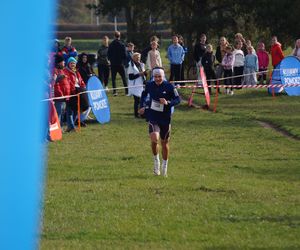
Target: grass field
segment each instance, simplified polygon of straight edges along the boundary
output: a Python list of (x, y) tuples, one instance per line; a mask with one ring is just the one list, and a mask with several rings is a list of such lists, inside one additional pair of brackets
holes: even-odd
[[(266, 94), (264, 90), (240, 90), (235, 96), (221, 95), (217, 113), (191, 108), (184, 104), (177, 107), (173, 117), (173, 123), (168, 178), (152, 175), (152, 158), (145, 120), (133, 119), (133, 99), (123, 96), (113, 97), (109, 95), (112, 116), (110, 124), (102, 125), (94, 123), (83, 129), (78, 133), (64, 134), (63, 141), (49, 144), (49, 154), (42, 234), (40, 249), (292, 249), (300, 249), (300, 141), (286, 137), (271, 129), (263, 128), (256, 120), (267, 121), (287, 130), (293, 135), (300, 137), (300, 97), (278, 96), (274, 99)], [(195, 103), (204, 104), (203, 96), (196, 96)]]

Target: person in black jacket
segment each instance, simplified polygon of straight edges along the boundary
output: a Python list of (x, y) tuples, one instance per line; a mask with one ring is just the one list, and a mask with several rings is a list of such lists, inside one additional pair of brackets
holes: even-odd
[[(208, 44), (206, 48), (206, 51), (203, 56), (201, 61), (202, 65), (203, 66), (207, 81), (207, 83), (210, 87), (210, 80), (214, 80), (216, 79), (216, 75), (214, 69), (215, 57), (213, 54), (213, 48), (211, 44)], [(209, 92), (211, 95), (211, 89), (209, 86)]]
[(218, 65), (216, 67), (216, 76), (217, 78), (221, 78), (222, 77), (224, 72), (223, 68), (221, 64), (222, 64), (223, 57), (225, 56), (226, 52), (226, 48), (229, 44), (229, 43), (226, 38), (222, 36), (219, 41), (219, 45), (217, 46), (215, 56), (218, 63)]
[(197, 73), (198, 79), (200, 79), (200, 73), (199, 69), (201, 65), (202, 67), (201, 61), (202, 63), (202, 57), (204, 54), (205, 53), (207, 44), (206, 43), (206, 39), (207, 39), (205, 34), (201, 34), (200, 36), (200, 40), (195, 44), (193, 55), (194, 59), (196, 63)]
[(106, 87), (107, 87), (109, 78), (110, 68), (110, 62), (109, 62), (107, 54), (108, 54), (109, 40), (108, 36), (104, 36), (102, 40), (102, 44), (98, 50), (97, 55), (98, 73), (99, 78), (104, 85)]
[(117, 94), (115, 87), (116, 89), (116, 74), (119, 73), (122, 79), (123, 84), (125, 88), (125, 93), (127, 96), (128, 92), (127, 84), (125, 76), (124, 62), (125, 62), (127, 57), (126, 50), (124, 43), (119, 39), (121, 35), (119, 31), (115, 31), (115, 38), (111, 44), (109, 45), (108, 52), (108, 58), (111, 64), (111, 75), (112, 79), (113, 93), (115, 97)]
[(200, 40), (199, 42), (195, 44), (193, 56), (195, 61), (196, 61), (198, 67), (199, 66), (201, 65), (201, 59), (204, 54), (206, 51), (206, 45), (207, 47), (206, 40), (206, 36), (205, 34), (201, 34), (200, 36)]
[(88, 63), (88, 55), (85, 53), (83, 53), (79, 55), (79, 59), (77, 64), (77, 68), (82, 78), (87, 86), (88, 80), (94, 74), (92, 66)]

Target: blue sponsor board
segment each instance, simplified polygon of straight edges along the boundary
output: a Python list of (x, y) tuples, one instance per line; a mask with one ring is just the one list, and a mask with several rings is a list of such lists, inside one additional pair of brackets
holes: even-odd
[[(284, 58), (281, 63), (280, 70), (281, 83), (285, 85), (286, 84), (300, 84), (300, 61), (297, 57), (291, 56)], [(289, 96), (300, 96), (300, 86), (296, 86), (298, 87), (284, 87), (284, 89)]]
[(89, 80), (87, 85), (88, 87), (88, 96), (90, 105), (96, 118), (98, 122), (102, 124), (107, 123), (110, 121), (110, 108), (107, 96), (100, 81), (96, 76), (92, 76)]

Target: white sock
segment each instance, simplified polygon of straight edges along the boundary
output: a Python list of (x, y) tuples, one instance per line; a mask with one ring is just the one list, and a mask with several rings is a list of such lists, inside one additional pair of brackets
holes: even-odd
[(168, 163), (168, 160), (162, 160), (162, 165), (167, 167)]
[(163, 176), (167, 177), (167, 168), (168, 160), (162, 160), (162, 172)]
[(159, 161), (159, 154), (155, 155), (153, 155), (154, 161)]

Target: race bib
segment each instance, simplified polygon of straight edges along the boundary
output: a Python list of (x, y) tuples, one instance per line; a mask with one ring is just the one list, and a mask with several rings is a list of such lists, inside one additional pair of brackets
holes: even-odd
[(164, 105), (156, 101), (152, 100), (151, 105), (151, 109), (159, 112), (163, 112), (164, 106)]

